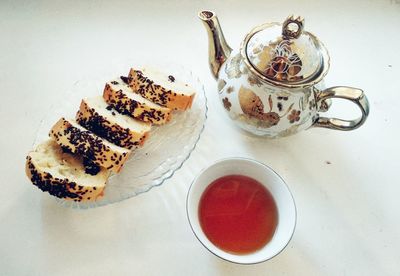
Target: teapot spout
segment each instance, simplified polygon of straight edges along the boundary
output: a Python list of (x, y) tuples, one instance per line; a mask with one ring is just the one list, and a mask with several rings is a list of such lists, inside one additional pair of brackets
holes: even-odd
[(209, 62), (211, 71), (214, 76), (217, 80), (219, 71), (222, 65), (227, 59), (232, 51), (225, 39), (222, 31), (217, 17), (214, 12), (205, 10), (198, 13), (198, 17), (202, 20), (208, 34), (209, 46)]

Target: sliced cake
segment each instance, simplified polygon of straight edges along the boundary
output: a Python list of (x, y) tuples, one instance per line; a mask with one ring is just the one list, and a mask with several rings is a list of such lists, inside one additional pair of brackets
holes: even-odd
[(78, 155), (74, 155), (64, 152), (60, 146), (51, 139), (37, 146), (35, 150), (29, 153), (26, 159), (26, 174), (33, 184), (43, 191), (59, 198), (76, 201), (93, 201), (103, 196), (106, 182), (109, 176), (109, 171), (98, 166), (95, 169), (93, 166), (87, 167), (82, 157)]
[(128, 81), (133, 90), (149, 100), (153, 102), (172, 109), (179, 110), (185, 110), (191, 107), (196, 91), (187, 84), (178, 80), (172, 75), (167, 75), (162, 73), (155, 69), (149, 68), (145, 68), (140, 70), (136, 70), (132, 68), (129, 73)]
[(122, 79), (118, 78), (107, 83), (104, 90), (103, 97), (108, 104), (122, 114), (129, 115), (142, 121), (160, 125), (169, 121), (171, 116), (171, 109), (156, 104), (138, 94), (133, 92), (132, 88), (127, 85), (127, 78)]
[(122, 168), (124, 163), (127, 161), (131, 151), (127, 149), (117, 146), (98, 136), (92, 132), (84, 128), (73, 120), (61, 118), (52, 128), (49, 134), (50, 137), (54, 139), (56, 143), (73, 153), (77, 153), (82, 155), (93, 161), (93, 163), (111, 170), (118, 173)]
[(109, 105), (104, 100), (100, 95), (99, 97), (87, 98), (82, 100), (79, 110), (76, 115), (76, 121), (82, 126), (101, 137), (118, 146), (130, 149), (143, 145), (149, 134), (151, 128), (151, 124), (134, 119), (126, 115), (123, 115), (116, 111)]

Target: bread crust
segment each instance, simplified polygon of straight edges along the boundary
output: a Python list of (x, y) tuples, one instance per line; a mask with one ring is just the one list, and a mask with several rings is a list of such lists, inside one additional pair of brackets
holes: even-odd
[[(192, 105), (194, 98), (195, 94), (189, 95), (181, 93), (179, 90), (170, 90), (164, 87), (160, 84), (156, 83), (147, 76), (140, 70), (136, 70), (131, 67), (128, 79), (129, 85), (133, 90), (149, 100), (160, 105), (176, 110), (184, 110), (189, 109)], [(171, 76), (171, 83), (175, 79)]]
[(76, 120), (80, 125), (93, 132), (101, 137), (118, 146), (126, 148), (131, 149), (142, 146), (149, 136), (149, 131), (143, 132), (137, 132), (131, 129), (123, 127), (114, 122), (112, 122), (105, 117), (100, 114), (93, 108), (89, 106), (87, 102), (83, 99), (80, 104), (80, 108), (76, 115)]
[(62, 199), (76, 201), (74, 202), (90, 201), (94, 201), (100, 199), (104, 194), (105, 185), (100, 187), (99, 186), (93, 187), (80, 185), (75, 182), (71, 181), (66, 178), (62, 178), (62, 179), (54, 177), (48, 172), (41, 170), (39, 166), (37, 166), (29, 154), (26, 159), (26, 164), (25, 168), (26, 174), (32, 183), (34, 185), (44, 192), (48, 192), (49, 194)]
[(124, 164), (128, 159), (131, 151), (120, 147), (118, 151), (114, 150), (105, 144), (103, 140), (93, 133), (87, 130), (80, 129), (72, 125), (69, 121), (62, 117), (52, 128), (49, 133), (49, 136), (58, 144), (73, 153), (81, 154), (91, 160), (97, 165), (101, 166), (116, 173), (120, 172)]
[(107, 103), (115, 109), (122, 114), (127, 115), (145, 122), (150, 122), (159, 125), (164, 124), (171, 119), (171, 109), (165, 107), (161, 107), (156, 109), (147, 105), (134, 100), (130, 98), (121, 90), (116, 90), (112, 88), (110, 84), (106, 83), (103, 95), (103, 97)]

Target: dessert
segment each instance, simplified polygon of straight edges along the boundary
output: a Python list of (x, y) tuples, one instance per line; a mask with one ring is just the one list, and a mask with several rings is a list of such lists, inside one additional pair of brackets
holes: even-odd
[(96, 97), (88, 98), (83, 99), (81, 103), (80, 108), (76, 115), (76, 121), (82, 126), (99, 136), (118, 146), (130, 149), (143, 145), (149, 134), (151, 128), (150, 124), (132, 118), (126, 115), (121, 114), (108, 105), (100, 95)]
[[(189, 86), (178, 82), (172, 85), (165, 83), (165, 75), (158, 72), (144, 70), (147, 81), (137, 72), (131, 71), (132, 77), (121, 77), (106, 83), (102, 96), (81, 99), (80, 107), (75, 116), (75, 120), (62, 117), (54, 124), (49, 133), (50, 139), (37, 146), (26, 158), (26, 174), (33, 184), (42, 190), (56, 197), (77, 202), (97, 200), (103, 196), (107, 180), (112, 173), (119, 173), (134, 150), (144, 144), (148, 137), (153, 124), (160, 125), (167, 123), (171, 118), (172, 110), (184, 110), (190, 108), (195, 94)], [(152, 82), (151, 87), (155, 88), (154, 96), (150, 87), (143, 89), (141, 84), (144, 80), (147, 83)], [(175, 77), (169, 76), (167, 82), (175, 83)]]
[(167, 75), (155, 69), (147, 67), (140, 70), (131, 69), (129, 73), (128, 82), (130, 87), (142, 96), (153, 102), (166, 107), (177, 110), (185, 110), (191, 107), (195, 94), (195, 90), (188, 85), (180, 81), (174, 75)]
[(26, 159), (26, 174), (33, 184), (43, 191), (59, 198), (76, 201), (94, 201), (103, 195), (106, 182), (109, 176), (109, 172), (104, 168), (98, 167), (95, 171), (91, 168), (86, 167), (83, 157), (78, 155), (74, 155), (64, 152), (60, 146), (52, 140), (48, 140), (43, 143), (38, 145), (35, 150), (30, 152)]
[(130, 150), (117, 146), (98, 136), (92, 132), (87, 130), (78, 124), (73, 120), (69, 120), (62, 117), (52, 128), (49, 135), (56, 143), (72, 153), (80, 154), (86, 157), (94, 163), (107, 169), (119, 173), (131, 153)]
[(164, 124), (170, 120), (171, 116), (171, 109), (164, 107), (152, 102), (149, 100), (134, 92), (123, 79), (119, 78), (114, 80), (107, 83), (104, 90), (103, 97), (107, 103), (119, 112), (123, 114), (129, 115), (137, 119), (141, 120), (145, 122), (150, 122), (157, 125)]

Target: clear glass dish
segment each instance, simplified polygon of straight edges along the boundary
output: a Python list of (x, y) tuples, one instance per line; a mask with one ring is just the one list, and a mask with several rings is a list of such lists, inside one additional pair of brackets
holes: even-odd
[[(193, 75), (191, 71), (173, 64), (167, 64), (156, 66), (163, 72), (173, 75), (194, 87), (197, 92), (191, 109), (184, 112), (174, 111), (172, 119), (168, 124), (161, 126), (153, 126), (149, 138), (141, 149), (137, 149), (125, 165), (121, 173), (112, 175), (109, 179), (106, 187), (104, 197), (94, 202), (76, 202), (55, 198), (58, 203), (66, 207), (84, 209), (102, 206), (121, 201), (148, 191), (152, 188), (160, 185), (167, 179), (173, 176), (174, 172), (179, 169), (188, 158), (199, 140), (204, 127), (207, 116), (207, 101), (203, 85), (197, 77)], [(41, 122), (34, 142), (35, 146), (48, 138), (48, 133), (53, 124), (61, 117), (74, 118), (82, 98), (91, 96), (102, 95), (105, 83), (118, 75), (107, 73), (105, 69), (100, 74), (75, 82), (71, 90), (66, 93), (62, 93), (62, 97), (58, 103), (49, 108), (47, 115)], [(120, 66), (128, 72), (129, 66)], [(141, 65), (136, 65), (137, 69)]]

